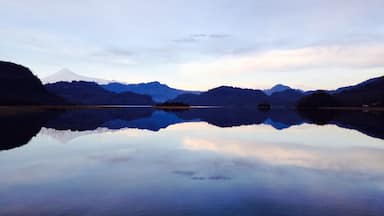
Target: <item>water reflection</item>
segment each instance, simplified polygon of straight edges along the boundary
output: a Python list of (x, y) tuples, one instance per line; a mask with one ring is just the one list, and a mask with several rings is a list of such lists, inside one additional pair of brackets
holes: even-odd
[[(252, 110), (210, 109), (191, 110), (182, 112), (166, 112), (158, 110), (130, 108), (121, 109), (74, 110), (1, 115), (2, 129), (3, 149), (0, 153), (0, 215), (204, 215), (267, 215), (310, 215), (384, 215), (384, 145), (382, 129), (382, 115), (375, 113), (332, 113), (320, 118), (312, 113), (297, 113), (291, 110), (273, 110), (269, 112), (260, 112)], [(28, 143), (22, 147), (10, 149)]]
[[(41, 128), (45, 128), (43, 133), (49, 133), (64, 141), (68, 139), (86, 134), (108, 130), (114, 130), (128, 128), (146, 129), (152, 131), (157, 131), (178, 123), (202, 121), (220, 127), (232, 127), (250, 125), (269, 125), (278, 130), (286, 129), (292, 126), (299, 125), (306, 123), (322, 125), (331, 124), (344, 128), (357, 130), (369, 136), (384, 139), (384, 116), (382, 112), (331, 111), (305, 111), (297, 112), (294, 110), (272, 110), (268, 112), (261, 112), (257, 110), (243, 109), (222, 109), (218, 108), (202, 109), (193, 109), (185, 111), (171, 112), (156, 110), (149, 108), (111, 108), (107, 109), (89, 109), (58, 111), (45, 111), (6, 113), (0, 114), (0, 128), (3, 133), (3, 138), (4, 142), (0, 145), (0, 150), (6, 150), (26, 144), (34, 136), (39, 132)], [(87, 133), (80, 133), (78, 132), (91, 131)], [(70, 133), (75, 130), (78, 133)]]
[(38, 111), (34, 112), (8, 112), (0, 113), (0, 123), (1, 139), (0, 150), (7, 150), (18, 147), (28, 143), (40, 130), (47, 122), (50, 119), (54, 118), (58, 114), (51, 112), (43, 112)]

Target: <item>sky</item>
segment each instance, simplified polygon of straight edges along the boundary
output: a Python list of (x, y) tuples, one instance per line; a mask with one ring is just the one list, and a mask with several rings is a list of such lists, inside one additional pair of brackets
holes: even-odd
[(373, 77), (384, 75), (384, 0), (194, 0), (81, 0), (0, 0), (0, 60), (12, 61), (27, 66), (38, 76), (42, 78), (65, 68), (82, 75), (131, 83), (154, 81), (160, 81), (174, 87), (193, 90), (206, 90), (217, 86), (224, 85), (253, 88), (269, 88), (275, 84), (280, 83), (303, 89), (330, 89), (357, 83)]

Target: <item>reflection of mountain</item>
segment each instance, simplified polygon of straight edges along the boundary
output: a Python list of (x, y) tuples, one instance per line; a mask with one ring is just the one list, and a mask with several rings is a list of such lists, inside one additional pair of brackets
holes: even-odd
[(293, 125), (301, 124), (303, 121), (297, 113), (292, 110), (285, 110), (281, 109), (272, 110), (269, 112), (262, 112), (255, 109), (243, 109), (221, 108), (212, 108), (210, 109), (193, 109), (182, 112), (174, 113), (183, 119), (189, 120), (198, 119), (219, 127), (230, 127), (246, 125), (259, 124), (268, 124), (274, 127), (279, 123), (286, 125), (287, 128)]
[(382, 113), (376, 113), (329, 111), (302, 111), (299, 113), (294, 110), (288, 109), (273, 109), (268, 112), (264, 112), (253, 109), (213, 108), (203, 109), (193, 109), (176, 112), (168, 112), (156, 110), (149, 108), (120, 108), (118, 109), (69, 110), (64, 112), (56, 118), (51, 120), (44, 125), (45, 127), (60, 130), (85, 131), (100, 128), (114, 129), (131, 128), (144, 129), (156, 131), (174, 124), (190, 121), (203, 121), (219, 127), (232, 127), (246, 125), (267, 124), (279, 130), (288, 128), (295, 125), (299, 125), (303, 123), (324, 124), (334, 124), (340, 127), (357, 130), (370, 136), (384, 139), (384, 117)]
[(384, 139), (384, 112), (367, 112), (351, 111), (329, 110), (316, 111), (314, 110), (300, 110), (300, 114), (305, 119), (311, 123), (323, 125), (328, 124), (334, 124), (340, 127), (344, 128), (353, 129), (361, 132), (369, 136)]
[(1, 135), (0, 150), (6, 150), (18, 147), (26, 144), (37, 134), (48, 119), (54, 117), (56, 113), (50, 112), (37, 111), (27, 112), (23, 112), (19, 113), (12, 111), (2, 110), (0, 113), (0, 127)]
[(321, 124), (333, 124), (343, 128), (353, 129), (373, 137), (384, 139), (384, 114), (371, 112), (367, 113), (351, 111), (350, 112), (340, 111), (323, 111), (303, 110), (298, 113), (294, 110), (284, 109), (273, 109), (267, 112), (258, 111), (257, 109), (210, 108), (200, 109), (192, 109), (183, 111), (173, 112), (160, 111), (150, 108), (110, 108), (108, 109), (84, 109), (78, 110), (56, 111), (17, 112), (7, 113), (4, 111), (0, 112), (0, 116), (2, 136), (0, 150), (12, 149), (28, 143), (30, 139), (38, 133), (42, 127), (45, 127), (44, 133), (64, 141), (74, 137), (71, 133), (76, 132), (75, 137), (91, 133), (128, 128), (146, 129), (153, 131), (158, 131), (171, 125), (184, 122), (195, 121), (202, 121), (220, 127), (232, 127), (246, 125), (251, 125), (266, 124), (280, 130), (304, 123)]
[(340, 112), (340, 111), (336, 113), (336, 117), (329, 123), (336, 125), (340, 127), (352, 129), (357, 130), (369, 136), (384, 139), (384, 113), (380, 112), (366, 112), (368, 113), (360, 112)]
[(148, 108), (113, 108), (109, 109), (92, 109), (72, 110), (68, 110), (64, 112), (56, 118), (49, 121), (44, 127), (60, 130), (85, 131), (88, 130), (94, 130), (101, 127), (108, 122), (115, 120), (130, 121), (132, 120), (145, 118), (152, 115), (152, 109)]
[(41, 134), (53, 138), (61, 143), (67, 143), (79, 137), (80, 137), (97, 133), (103, 133), (111, 131), (109, 130), (111, 129), (103, 128), (98, 128), (94, 130), (80, 131), (62, 130), (58, 130), (50, 128), (46, 128), (44, 127), (40, 130), (39, 134)]
[(110, 129), (133, 128), (141, 129), (145, 129), (153, 131), (159, 131), (159, 130), (167, 127), (174, 124), (185, 122), (185, 120), (181, 119), (172, 113), (161, 111), (154, 111), (151, 116), (146, 117), (138, 119), (136, 119), (128, 121), (120, 119), (117, 119), (109, 121), (103, 124), (102, 126)]

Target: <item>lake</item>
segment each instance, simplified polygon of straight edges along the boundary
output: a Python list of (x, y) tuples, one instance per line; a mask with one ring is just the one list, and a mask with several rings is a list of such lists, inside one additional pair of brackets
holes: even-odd
[(278, 110), (262, 111), (242, 109), (201, 108), (175, 112), (136, 107), (121, 108), (57, 110), (18, 112), (0, 112), (2, 139), (0, 147), (0, 215), (90, 215), (144, 215), (171, 215), (266, 216), (297, 216), (384, 215), (384, 113), (376, 112), (342, 111), (310, 111)]

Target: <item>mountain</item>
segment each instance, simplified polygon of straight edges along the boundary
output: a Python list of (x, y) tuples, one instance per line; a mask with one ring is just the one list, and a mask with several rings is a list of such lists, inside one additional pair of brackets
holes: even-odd
[[(222, 106), (249, 106), (254, 107), (261, 103), (267, 103), (273, 106), (286, 107), (294, 107), (299, 99), (305, 95), (302, 90), (297, 90), (289, 88), (283, 91), (279, 91), (273, 93), (269, 96), (260, 90), (246, 89), (225, 86), (221, 86), (202, 93), (200, 95), (186, 94), (181, 95), (170, 101), (173, 102), (185, 103), (191, 105), (199, 105)], [(283, 90), (283, 88), (279, 89)]]
[(58, 82), (51, 84), (47, 84), (45, 85), (48, 91), (61, 97), (65, 99), (69, 102), (74, 104), (91, 105), (150, 105), (154, 103), (150, 96), (142, 95), (130, 92), (118, 93), (114, 93), (106, 90), (96, 83), (92, 82), (78, 81), (74, 81), (70, 82)]
[(115, 82), (107, 80), (85, 76), (77, 74), (67, 69), (63, 69), (49, 76), (42, 79), (44, 84), (50, 84), (63, 81), (65, 82), (78, 81), (94, 82), (100, 85), (105, 89), (111, 92), (118, 93), (129, 92), (133, 92), (138, 94), (147, 95), (151, 96), (154, 101), (159, 102), (164, 102), (175, 98), (179, 95), (187, 93), (197, 94), (200, 92), (194, 91), (188, 91), (172, 88), (164, 84), (162, 84), (156, 81), (154, 82), (134, 84), (127, 84), (119, 82)]
[(355, 85), (348, 86), (339, 88), (335, 90), (329, 91), (329, 93), (333, 94), (342, 92), (343, 91), (351, 90), (359, 88), (370, 84), (370, 83), (374, 83), (378, 81), (384, 77), (375, 77), (377, 78), (373, 78), (362, 82)]
[(280, 84), (278, 84), (274, 86), (270, 89), (267, 89), (263, 90), (265, 94), (270, 96), (271, 95), (274, 93), (281, 92), (292, 89), (293, 88), (291, 88), (288, 86)]
[(128, 92), (126, 91), (133, 92), (139, 94), (147, 95), (151, 96), (154, 101), (159, 102), (164, 102), (173, 99), (182, 94), (189, 93), (196, 94), (200, 93), (198, 92), (181, 90), (179, 89), (172, 88), (164, 84), (162, 84), (158, 82), (154, 82), (134, 84), (126, 84), (115, 82), (107, 84), (101, 86), (103, 87), (103, 88), (109, 91), (117, 93)]
[(69, 82), (74, 81), (80, 81), (95, 82), (99, 84), (106, 84), (112, 81), (90, 77), (80, 75), (73, 72), (67, 69), (63, 69), (53, 74), (42, 79), (42, 80), (44, 84), (60, 82), (61, 81)]
[(170, 102), (186, 103), (184, 104), (195, 105), (218, 106), (241, 106), (246, 107), (250, 106), (255, 107), (260, 103), (266, 103), (268, 99), (267, 95), (261, 90), (245, 89), (233, 87), (225, 86), (221, 86), (204, 92), (199, 95), (189, 94), (184, 94), (179, 96)]
[(8, 62), (0, 61), (0, 105), (49, 105), (47, 104), (53, 105), (65, 103), (62, 99), (48, 92), (44, 87), (39, 79), (27, 68), (23, 66), (14, 63)]
[(305, 94), (303, 91), (299, 90), (291, 89), (287, 89), (287, 90), (276, 92), (269, 96), (268, 99), (268, 103), (272, 105), (273, 106), (292, 107), (295, 107), (297, 103)]
[(307, 95), (299, 100), (297, 104), (297, 107), (301, 109), (304, 108), (311, 108), (327, 107), (331, 107), (338, 106), (338, 104), (335, 98), (330, 94), (326, 91), (320, 90), (316, 91), (315, 91), (309, 95)]
[(333, 96), (340, 106), (361, 106), (365, 105), (379, 107), (384, 107), (384, 76), (374, 78), (361, 83), (356, 85), (352, 87), (344, 88), (343, 90), (333, 94)]
[(310, 107), (314, 108), (319, 107), (335, 106), (348, 107), (360, 107), (364, 106), (377, 107), (384, 107), (384, 76), (374, 78), (363, 82), (353, 86), (344, 87), (334, 91), (316, 91), (313, 93), (302, 98), (299, 102), (298, 106), (302, 108), (305, 107)]

